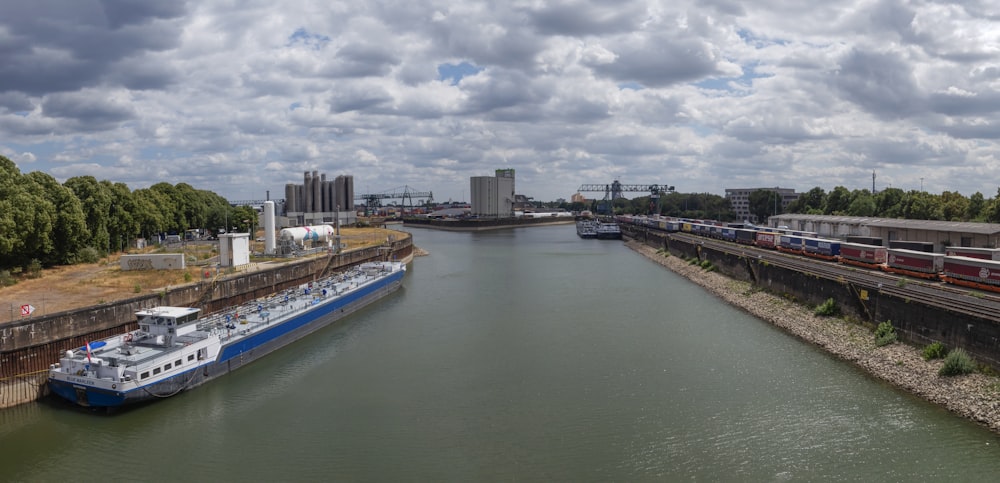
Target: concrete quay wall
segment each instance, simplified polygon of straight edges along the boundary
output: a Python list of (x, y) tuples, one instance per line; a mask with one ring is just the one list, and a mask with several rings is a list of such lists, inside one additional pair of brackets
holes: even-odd
[(489, 219), (472, 219), (450, 220), (418, 218), (404, 218), (404, 225), (450, 231), (483, 231), (516, 228), (520, 227), (569, 224), (576, 223), (572, 217), (543, 217), (541, 218), (511, 218)]
[[(773, 265), (753, 254), (731, 254), (670, 237), (667, 233), (623, 227), (623, 232), (629, 237), (657, 249), (666, 249), (674, 256), (707, 260), (715, 267), (716, 271), (730, 278), (751, 283), (758, 288), (808, 306), (816, 306), (832, 298), (841, 314), (861, 322), (873, 328), (882, 321), (891, 321), (901, 341), (919, 347), (937, 341), (949, 348), (963, 348), (979, 362), (1000, 371), (1000, 312), (993, 318), (976, 317), (944, 308), (921, 304), (904, 296), (886, 293), (877, 286), (863, 286), (845, 281), (824, 278)], [(895, 292), (904, 287), (893, 286)]]
[(191, 306), (200, 307), (204, 313), (210, 313), (308, 282), (320, 277), (367, 261), (385, 259), (388, 252), (393, 259), (403, 260), (413, 255), (412, 235), (401, 232), (389, 246), (364, 248), (327, 257), (318, 257), (256, 270), (222, 275), (216, 278), (165, 289), (160, 292), (26, 320), (0, 326), (0, 408), (34, 400), (44, 392), (45, 373), (49, 365), (57, 361), (61, 353), (69, 348), (83, 346), (86, 342), (112, 336), (137, 328), (134, 313), (140, 310), (162, 305)]

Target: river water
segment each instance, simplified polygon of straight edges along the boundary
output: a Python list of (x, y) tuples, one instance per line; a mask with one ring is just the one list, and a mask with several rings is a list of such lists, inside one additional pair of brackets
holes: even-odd
[(570, 225), (479, 233), (455, 233), (413, 228), (416, 244), (431, 254), (414, 260), (401, 291), (339, 323), (228, 376), (184, 394), (110, 416), (80, 411), (49, 401), (0, 412), (0, 481), (108, 480), (147, 481), (400, 481), (556, 480), (561, 481), (789, 481), (816, 480), (911, 481), (916, 480), (995, 481), (1000, 474), (1000, 437), (894, 388), (726, 304), (696, 286), (625, 248), (619, 241), (580, 240)]

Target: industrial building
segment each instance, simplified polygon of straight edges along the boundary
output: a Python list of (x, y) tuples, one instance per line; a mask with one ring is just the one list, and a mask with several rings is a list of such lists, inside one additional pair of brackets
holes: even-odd
[(514, 216), (515, 184), (514, 169), (496, 170), (496, 176), (479, 176), (470, 178), (471, 190), (471, 215), (489, 218), (506, 218)]
[(795, 214), (782, 214), (768, 218), (768, 225), (772, 227), (786, 226), (792, 229), (814, 232), (823, 237), (844, 239), (848, 236), (859, 236), (881, 238), (885, 246), (890, 241), (898, 240), (928, 242), (934, 243), (936, 252), (943, 253), (948, 246), (984, 248), (995, 248), (1000, 246), (1000, 224), (985, 223), (862, 217)]
[(745, 220), (757, 222), (756, 217), (750, 212), (749, 199), (751, 193), (758, 191), (769, 191), (778, 193), (781, 200), (780, 204), (782, 211), (791, 203), (797, 200), (801, 195), (801, 193), (796, 193), (794, 189), (774, 187), (767, 187), (765, 188), (751, 188), (725, 189), (725, 196), (730, 201), (731, 209), (735, 213), (738, 220)]
[(316, 171), (304, 171), (303, 184), (285, 184), (285, 199), (283, 215), (276, 220), (279, 225), (285, 227), (334, 223), (347, 224), (356, 222), (357, 217), (354, 204), (354, 190), (353, 175), (341, 175), (331, 180), (327, 180), (326, 174), (321, 174)]

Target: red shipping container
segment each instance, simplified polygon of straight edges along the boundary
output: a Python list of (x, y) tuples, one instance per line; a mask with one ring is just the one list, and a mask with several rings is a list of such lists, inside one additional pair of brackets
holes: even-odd
[(980, 282), (992, 285), (1000, 285), (1000, 261), (989, 260), (976, 258), (956, 256), (948, 256), (944, 258), (943, 269), (946, 276), (954, 278)]
[(778, 238), (781, 234), (769, 232), (756, 232), (756, 245), (766, 248), (775, 248), (778, 242)]
[(887, 265), (890, 267), (926, 273), (936, 273), (942, 271), (944, 254), (932, 253), (903, 249), (888, 249)]
[(887, 258), (887, 250), (885, 247), (855, 243), (842, 243), (840, 249), (840, 256), (847, 259), (872, 264), (882, 264), (886, 262)]

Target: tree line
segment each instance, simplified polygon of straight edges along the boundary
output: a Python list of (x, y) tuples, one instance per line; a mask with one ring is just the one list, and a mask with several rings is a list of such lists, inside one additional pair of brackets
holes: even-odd
[[(967, 197), (958, 192), (946, 191), (938, 195), (919, 190), (904, 191), (898, 188), (888, 188), (873, 194), (870, 190), (864, 189), (849, 190), (841, 185), (828, 192), (820, 187), (814, 187), (784, 208), (779, 194), (774, 190), (762, 189), (751, 192), (748, 198), (749, 211), (761, 221), (772, 215), (786, 213), (929, 220), (1000, 223), (1000, 188), (995, 198), (987, 198), (979, 191)], [(738, 221), (727, 197), (706, 193), (674, 193), (662, 195), (657, 206), (652, 206), (648, 195), (635, 198), (614, 200), (613, 209), (616, 214), (640, 214), (657, 213), (667, 216), (725, 221)], [(586, 203), (565, 204), (564, 208), (577, 211), (588, 209), (597, 213), (605, 201), (594, 200)]]
[(1000, 221), (1000, 189), (996, 197), (988, 199), (981, 193), (977, 192), (968, 197), (957, 192), (945, 191), (938, 195), (919, 190), (906, 191), (896, 188), (888, 188), (874, 194), (866, 189), (858, 189), (851, 191), (842, 186), (838, 186), (828, 193), (818, 186), (802, 194), (798, 200), (790, 204), (785, 211), (789, 213), (814, 214), (947, 221), (983, 222), (995, 223)]
[(164, 182), (142, 189), (131, 190), (123, 183), (97, 179), (92, 176), (73, 177), (60, 184), (50, 175), (37, 171), (23, 174), (10, 159), (0, 155), (0, 269), (26, 268), (30, 265), (52, 266), (95, 261), (99, 257), (126, 250), (136, 238), (151, 239), (161, 233), (183, 233), (188, 229), (203, 229), (213, 233), (222, 228), (247, 230), (256, 220), (256, 211), (248, 206), (232, 207), (226, 199), (210, 191), (196, 189), (184, 183), (174, 185)]

